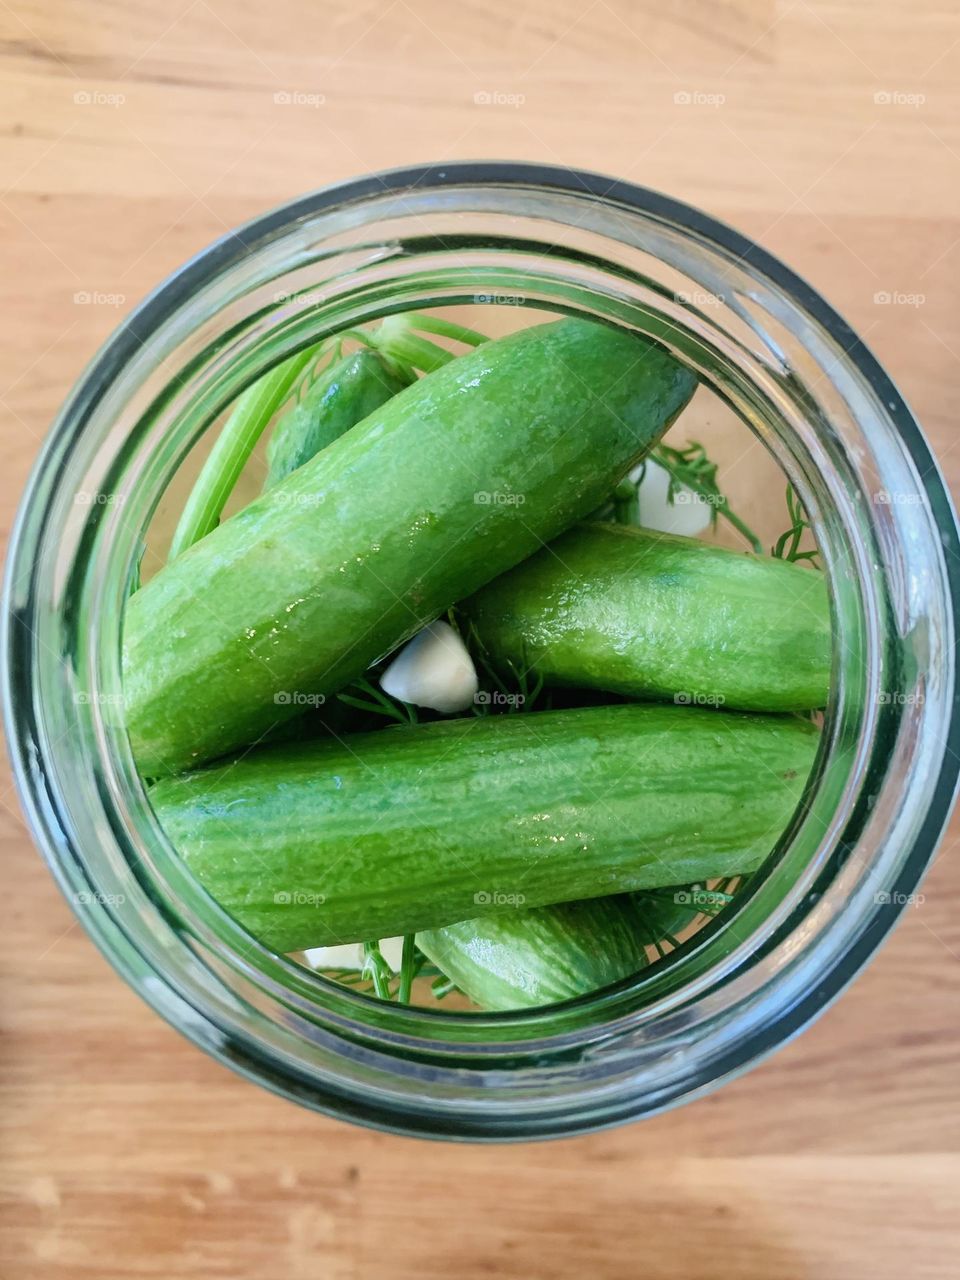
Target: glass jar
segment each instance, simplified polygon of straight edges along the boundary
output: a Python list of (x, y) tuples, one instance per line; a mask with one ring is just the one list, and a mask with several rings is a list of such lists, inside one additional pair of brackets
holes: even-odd
[[(217, 1058), (280, 1094), (334, 1115), (406, 1133), (476, 1139), (528, 1138), (575, 1133), (648, 1115), (713, 1089), (779, 1046), (822, 1011), (875, 951), (918, 885), (949, 815), (960, 759), (954, 668), (959, 533), (943, 480), (909, 409), (860, 340), (813, 290), (752, 242), (695, 210), (644, 189), (586, 173), (517, 164), (463, 163), (373, 175), (302, 198), (230, 234), (183, 267), (127, 319), (82, 378), (47, 440), (20, 511), (7, 574), (4, 671), (8, 732), (21, 794), (37, 842), (85, 927), (116, 968), (160, 1014)], [(134, 767), (123, 726), (118, 645), (122, 610), (147, 524), (169, 479), (197, 439), (247, 383), (310, 341), (390, 312), (487, 300), (600, 315), (653, 334), (688, 363), (751, 426), (787, 473), (811, 517), (830, 584), (835, 634), (834, 686), (820, 756), (804, 806), (747, 892), (681, 949), (633, 980), (566, 1004), (515, 1014), (462, 1014), (383, 1004), (329, 982), (257, 944), (195, 884), (159, 830)]]

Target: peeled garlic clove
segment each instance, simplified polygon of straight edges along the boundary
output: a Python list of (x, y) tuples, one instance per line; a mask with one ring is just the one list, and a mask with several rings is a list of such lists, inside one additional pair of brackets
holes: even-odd
[(711, 507), (700, 496), (684, 485), (677, 486), (673, 504), (668, 499), (670, 480), (669, 473), (652, 459), (648, 459), (645, 465), (631, 472), (631, 479), (636, 480), (642, 474), (638, 484), (639, 522), (642, 527), (666, 533), (690, 536), (696, 536), (708, 528), (711, 522)]
[(466, 710), (473, 704), (478, 688), (477, 673), (467, 650), (457, 632), (444, 621), (436, 621), (422, 630), (405, 646), (382, 674), (379, 685), (385, 692), (403, 702), (449, 714)]
[(326, 946), (307, 949), (302, 953), (304, 961), (313, 969), (340, 969), (361, 971), (364, 961), (363, 945), (359, 943), (349, 943), (340, 945)]
[[(312, 968), (317, 970), (338, 969), (362, 971), (364, 964), (364, 948), (361, 942), (306, 949), (302, 954), (304, 961)], [(383, 939), (380, 943), (381, 951), (387, 963), (394, 972), (399, 972), (402, 960), (403, 936)]]

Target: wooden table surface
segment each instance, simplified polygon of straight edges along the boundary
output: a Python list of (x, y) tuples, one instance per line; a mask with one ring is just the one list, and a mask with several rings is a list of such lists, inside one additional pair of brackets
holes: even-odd
[[(303, 190), (374, 169), (423, 160), (506, 156), (597, 169), (671, 192), (741, 227), (810, 278), (870, 341), (924, 421), (956, 493), (960, 478), (956, 425), (960, 403), (960, 13), (946, 0), (574, 0), (373, 0), (334, 5), (328, 0), (0, 0), (0, 213), (4, 306), (0, 319), (0, 534), (7, 535), (20, 489), (51, 416), (96, 347), (143, 293), (226, 228)], [(960, 868), (955, 824), (925, 890), (875, 964), (818, 1024), (756, 1072), (694, 1106), (617, 1132), (556, 1144), (477, 1149), (400, 1140), (324, 1120), (257, 1090), (204, 1057), (139, 1003), (86, 940), (34, 852), (6, 776), (0, 785), (3, 852), (2, 1275), (8, 1280), (427, 1278), (460, 1275), (665, 1280), (867, 1280), (956, 1276), (960, 1230)]]

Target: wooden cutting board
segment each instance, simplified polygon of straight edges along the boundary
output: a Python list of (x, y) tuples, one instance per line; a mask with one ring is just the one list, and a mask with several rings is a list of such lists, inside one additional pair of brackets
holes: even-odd
[[(126, 311), (173, 268), (224, 230), (299, 191), (376, 168), (431, 159), (510, 157), (594, 168), (664, 189), (738, 225), (808, 276), (867, 338), (921, 415), (956, 493), (960, 399), (960, 13), (941, 0), (851, 2), (792, 0), (488, 0), (456, 6), (434, 0), (338, 4), (292, 0), (111, 0), (13, 0), (0, 6), (0, 255), (5, 306), (0, 314), (0, 534), (7, 535), (20, 489), (49, 420), (84, 364)], [(873, 966), (814, 1028), (749, 1077), (682, 1111), (606, 1135), (554, 1144), (481, 1149), (400, 1141), (318, 1118), (251, 1087), (201, 1055), (137, 1001), (84, 938), (33, 849), (6, 776), (0, 784), (4, 927), (0, 933), (3, 1026), (0, 1273), (8, 1280), (327, 1280), (445, 1280), (453, 1275), (664, 1280), (928, 1280), (955, 1276), (960, 1233), (960, 866), (953, 827), (924, 895)]]

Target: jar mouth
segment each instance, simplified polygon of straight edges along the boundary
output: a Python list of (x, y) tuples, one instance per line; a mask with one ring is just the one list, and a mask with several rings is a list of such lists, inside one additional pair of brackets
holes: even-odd
[[(198, 1043), (245, 1074), (306, 1104), (399, 1131), (474, 1138), (532, 1137), (575, 1132), (651, 1113), (716, 1086), (784, 1042), (824, 1008), (873, 953), (918, 885), (953, 806), (960, 754), (953, 658), (960, 540), (950, 499), (914, 416), (863, 343), (817, 293), (756, 244), (706, 215), (657, 193), (594, 174), (512, 163), (460, 163), (391, 171), (324, 189), (273, 211), (219, 241), (182, 268), (131, 315), (85, 373), (46, 442), (17, 520), (7, 572), (4, 642), (7, 731), (20, 792), (38, 842), (80, 918), (110, 960), (153, 1006)], [(597, 315), (650, 333), (698, 371), (758, 434), (783, 467), (811, 516), (829, 580), (838, 646), (834, 695), (806, 804), (742, 902), (641, 978), (566, 1004), (515, 1014), (460, 1014), (379, 1004), (318, 979), (259, 945), (203, 893), (163, 839), (136, 775), (123, 725), (118, 652), (123, 603), (142, 533), (163, 488), (189, 447), (240, 390), (278, 360), (329, 332), (395, 311), (456, 304), (513, 290), (543, 309)]]

